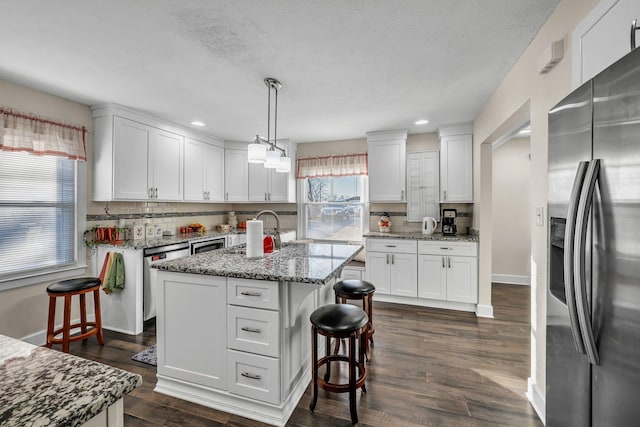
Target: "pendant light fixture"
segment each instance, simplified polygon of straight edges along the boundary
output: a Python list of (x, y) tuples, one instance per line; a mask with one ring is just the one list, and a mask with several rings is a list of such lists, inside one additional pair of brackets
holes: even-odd
[[(256, 134), (254, 142), (248, 146), (248, 163), (262, 163), (265, 167), (274, 169), (278, 172), (289, 173), (291, 170), (291, 159), (287, 157), (284, 149), (277, 146), (277, 115), (278, 91), (282, 86), (280, 82), (273, 78), (265, 78), (264, 82), (268, 89), (268, 109), (267, 132), (267, 140)], [(272, 142), (270, 137), (271, 115), (271, 92), (275, 91), (274, 137)]]

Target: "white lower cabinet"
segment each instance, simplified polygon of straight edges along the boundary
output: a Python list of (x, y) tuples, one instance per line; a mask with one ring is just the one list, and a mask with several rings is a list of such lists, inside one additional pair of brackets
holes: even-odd
[(383, 301), (474, 311), (478, 300), (478, 279), (477, 242), (460, 242), (429, 240), (400, 240), (384, 238), (367, 238), (366, 279), (376, 286), (376, 294)]
[(376, 287), (376, 293), (410, 297), (417, 297), (417, 264), (416, 241), (406, 240), (378, 239), (382, 241), (376, 241), (367, 238), (366, 274), (367, 280), (373, 283)]
[(445, 267), (445, 257), (434, 255), (418, 255), (418, 275), (419, 279), (418, 286), (418, 297), (440, 300), (447, 300), (447, 279)]
[(478, 299), (478, 283), (477, 242), (424, 241), (420, 241), (418, 245), (419, 261), (418, 282), (419, 297), (450, 301), (455, 302), (476, 304)]
[(280, 404), (280, 359), (243, 352), (228, 350), (228, 371), (230, 375), (228, 389), (232, 393), (246, 397), (276, 404)]

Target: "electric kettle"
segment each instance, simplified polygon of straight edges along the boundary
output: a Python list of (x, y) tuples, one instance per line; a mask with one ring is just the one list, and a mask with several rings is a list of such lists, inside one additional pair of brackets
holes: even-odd
[(437, 226), (437, 221), (432, 217), (423, 217), (422, 224), (422, 234), (428, 235), (432, 235), (434, 233)]

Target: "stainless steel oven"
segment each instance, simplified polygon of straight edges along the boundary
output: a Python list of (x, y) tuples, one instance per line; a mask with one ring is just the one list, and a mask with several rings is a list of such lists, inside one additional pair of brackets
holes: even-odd
[(226, 246), (226, 236), (218, 237), (193, 241), (190, 242), (190, 254), (192, 255), (213, 250), (225, 248)]

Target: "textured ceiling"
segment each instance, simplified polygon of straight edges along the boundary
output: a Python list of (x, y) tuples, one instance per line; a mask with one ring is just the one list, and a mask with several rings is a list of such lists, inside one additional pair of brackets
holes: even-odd
[[(279, 93), (278, 136), (302, 142), (359, 138), (369, 131), (407, 128), (412, 133), (433, 132), (439, 125), (472, 121), (560, 0), (477, 0), (455, 1), (433, 0), (225, 0), (109, 0), (25, 0), (3, 2), (0, 17), (0, 78), (88, 104), (118, 103), (187, 125), (197, 119), (207, 124), (204, 131), (226, 139), (249, 141), (257, 133), (266, 136), (267, 90), (262, 79), (273, 76), (284, 84)], [(430, 124), (418, 127), (412, 123), (419, 118), (429, 118)]]

